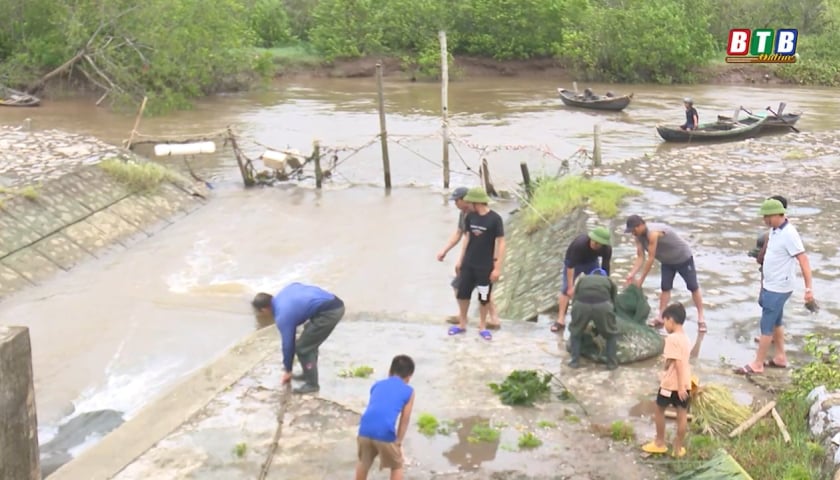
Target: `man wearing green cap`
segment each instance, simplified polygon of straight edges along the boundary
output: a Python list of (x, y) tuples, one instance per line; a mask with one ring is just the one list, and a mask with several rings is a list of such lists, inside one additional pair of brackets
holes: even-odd
[(465, 217), (465, 239), (462, 243), (461, 255), (456, 265), (456, 274), (460, 279), (457, 295), (459, 306), (459, 324), (449, 328), (449, 336), (466, 332), (467, 316), (472, 292), (477, 289), (480, 306), (479, 335), (486, 340), (492, 340), (492, 335), (486, 327), (491, 295), (492, 284), (499, 279), (505, 251), (504, 226), (501, 216), (488, 207), (489, 197), (483, 188), (478, 187), (469, 190), (463, 200), (471, 205), (471, 212)]
[[(814, 302), (811, 271), (808, 258), (799, 233), (786, 217), (786, 209), (779, 200), (770, 198), (763, 202), (759, 212), (765, 223), (770, 229), (762, 267), (763, 278), (758, 302), (762, 309), (760, 324), (761, 335), (756, 356), (753, 362), (734, 371), (740, 374), (761, 374), (765, 367), (774, 368), (787, 368), (787, 360), (784, 345), (783, 311), (785, 304), (792, 294), (794, 288), (795, 268), (798, 262), (803, 277), (805, 286), (804, 297), (806, 303)], [(775, 356), (765, 364), (765, 359), (769, 350), (771, 342), (775, 344)]]
[[(564, 268), (562, 274), (562, 284), (558, 302), (559, 307), (558, 318), (551, 328), (551, 332), (562, 332), (565, 327), (565, 320), (569, 302), (573, 295), (575, 279), (582, 274), (591, 272), (597, 268), (603, 268), (609, 277), (612, 249), (610, 239), (610, 233), (605, 227), (596, 227), (587, 234), (582, 234), (576, 237), (568, 246), (564, 260)], [(598, 260), (600, 256), (601, 261), (599, 266)]]

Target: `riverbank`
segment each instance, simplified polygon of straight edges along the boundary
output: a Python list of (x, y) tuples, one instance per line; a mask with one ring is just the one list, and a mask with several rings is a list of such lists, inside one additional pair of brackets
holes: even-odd
[(0, 300), (28, 286), (38, 284), (87, 260), (100, 257), (113, 249), (125, 248), (140, 239), (147, 238), (173, 222), (176, 218), (190, 213), (202, 205), (207, 192), (203, 187), (157, 165), (161, 177), (152, 179), (147, 188), (138, 189), (130, 180), (145, 175), (148, 161), (120, 148), (106, 144), (95, 138), (56, 130), (30, 131), (24, 128), (0, 127)]

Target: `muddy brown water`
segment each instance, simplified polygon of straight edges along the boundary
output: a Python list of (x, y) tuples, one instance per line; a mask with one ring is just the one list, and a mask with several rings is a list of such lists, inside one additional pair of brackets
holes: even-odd
[[(416, 311), (447, 315), (455, 311), (448, 283), (454, 266), (453, 253), (441, 264), (433, 258), (455, 226), (456, 211), (445, 203), (441, 181), (440, 86), (386, 79), (386, 102), (393, 184), (399, 188), (383, 193), (374, 79), (315, 79), (290, 82), (278, 81), (261, 91), (215, 97), (198, 103), (193, 110), (143, 120), (140, 129), (145, 135), (198, 135), (234, 126), (247, 153), (256, 158), (268, 147), (293, 148), (308, 153), (315, 138), (328, 148), (341, 147), (332, 180), (318, 193), (307, 179), (300, 188), (290, 185), (244, 190), (229, 152), (191, 161), (215, 187), (215, 200), (152, 239), (89, 264), (0, 303), (1, 321), (31, 328), (41, 441), (52, 440), (60, 424), (82, 413), (114, 409), (129, 417), (157, 394), (217, 356), (256, 327), (247, 303), (255, 290), (275, 290), (292, 279), (318, 283), (340, 294), (354, 310)], [(480, 158), (487, 158), (497, 188), (516, 189), (520, 161), (527, 161), (533, 174), (553, 173), (581, 147), (591, 150), (593, 125), (601, 123), (604, 163), (678, 147), (664, 146), (653, 128), (657, 122), (683, 123), (682, 97), (693, 96), (702, 123), (741, 106), (756, 111), (786, 101), (788, 110), (805, 112), (797, 127), (805, 132), (840, 129), (840, 97), (835, 89), (758, 86), (706, 86), (590, 85), (598, 92), (635, 93), (635, 100), (624, 113), (593, 112), (563, 107), (555, 90), (569, 85), (527, 78), (482, 78), (450, 83), (452, 186), (475, 183)], [(714, 244), (698, 247), (698, 269), (709, 271), (704, 285), (710, 305), (708, 316), (731, 315), (745, 318), (740, 330), (713, 320), (699, 360), (714, 363), (723, 355), (741, 363), (753, 353), (748, 323), (754, 315), (755, 268), (740, 247), (723, 250)], [(135, 119), (96, 108), (91, 100), (55, 100), (34, 109), (1, 109), (0, 124), (22, 124), (27, 117), (37, 129), (57, 128), (94, 135), (116, 144), (126, 138)], [(675, 193), (648, 180), (632, 208), (648, 208), (686, 223), (695, 212), (674, 212)], [(754, 221), (727, 232), (746, 246), (761, 226)], [(839, 285), (834, 275), (819, 279), (818, 289), (828, 290)], [(709, 172), (692, 171), (685, 182), (702, 181)], [(615, 177), (625, 182), (641, 177), (625, 171)], [(74, 454), (98, 439), (93, 435), (69, 453)], [(725, 201), (704, 220), (725, 214)], [(630, 247), (625, 244), (616, 251), (629, 262)], [(824, 251), (819, 261), (830, 262), (836, 251)], [(498, 208), (508, 212), (514, 205), (502, 202)], [(726, 288), (721, 301), (713, 292)], [(784, 140), (795, 145), (795, 135)]]

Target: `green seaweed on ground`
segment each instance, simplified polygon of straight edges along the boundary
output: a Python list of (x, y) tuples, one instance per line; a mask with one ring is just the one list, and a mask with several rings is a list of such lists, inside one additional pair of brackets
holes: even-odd
[(556, 428), (557, 426), (556, 422), (554, 422), (546, 420), (542, 420), (537, 423), (537, 427), (546, 429), (551, 428)]
[(628, 422), (619, 420), (614, 422), (610, 425), (610, 436), (615, 441), (629, 442), (634, 440), (636, 436), (634, 428), (632, 424)]
[(124, 184), (134, 191), (148, 191), (153, 190), (165, 181), (169, 181), (189, 185), (191, 182), (177, 172), (154, 162), (141, 162), (125, 161), (115, 158), (103, 159), (99, 164), (99, 167), (120, 182)]
[(241, 443), (236, 444), (233, 450), (234, 455), (238, 458), (243, 458), (245, 455), (247, 451), (247, 444), (243, 442), (239, 442)]
[(550, 382), (552, 378), (551, 374), (542, 374), (533, 370), (515, 370), (506, 378), (502, 384), (490, 383), (489, 386), (494, 393), (498, 394), (503, 404), (508, 405), (517, 405), (532, 406), (535, 401), (546, 396), (550, 391)]
[(340, 377), (349, 378), (368, 378), (373, 374), (374, 370), (372, 367), (365, 365), (361, 365), (363, 366), (353, 367), (346, 369), (341, 370), (338, 374)]
[(427, 413), (421, 413), (418, 418), (416, 423), (417, 423), (419, 431), (423, 434), (427, 436), (431, 436), (435, 435), (438, 431), (440, 424), (437, 418), (431, 414)]
[(560, 178), (550, 177), (540, 177), (534, 181), (532, 196), (529, 203), (529, 208), (523, 209), (525, 226), (528, 232), (535, 231), (579, 207), (588, 207), (595, 211), (599, 216), (606, 218), (613, 218), (618, 212), (620, 203), (624, 197), (641, 194), (638, 190), (608, 181), (586, 178), (579, 176), (565, 176)]
[(500, 429), (490, 425), (489, 421), (481, 423), (477, 423), (473, 426), (467, 439), (469, 443), (474, 443), (487, 442), (491, 443), (496, 441), (500, 438), (501, 431)]
[(534, 433), (530, 432), (526, 432), (521, 435), (518, 440), (518, 444), (519, 448), (525, 449), (529, 449), (539, 447), (543, 443)]

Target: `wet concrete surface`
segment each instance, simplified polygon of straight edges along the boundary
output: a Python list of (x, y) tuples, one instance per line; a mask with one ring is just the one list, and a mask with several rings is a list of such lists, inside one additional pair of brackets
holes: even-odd
[[(506, 324), (489, 343), (478, 337), (473, 318), (466, 336), (448, 337), (442, 318), (425, 316), (402, 317), (390, 315), (356, 313), (343, 320), (320, 350), (321, 391), (313, 396), (294, 396), (278, 385), (282, 368), (276, 340), (260, 344), (267, 355), (243, 376), (138, 458), (126, 458), (128, 466), (113, 478), (125, 480), (147, 478), (167, 479), (186, 478), (256, 478), (265, 463), (269, 479), (330, 479), (346, 477), (354, 468), (356, 457), (355, 440), (359, 416), (367, 403), (369, 389), (374, 381), (385, 377), (390, 359), (397, 354), (412, 355), (417, 366), (411, 385), (417, 390), (414, 411), (403, 449), (408, 461), (406, 476), (413, 479), (572, 479), (665, 478), (653, 467), (643, 463), (634, 447), (596, 434), (586, 414), (615, 412), (615, 405), (594, 405), (582, 389), (594, 378), (615, 384), (618, 379), (635, 374), (628, 368), (605, 374), (589, 370), (569, 371), (564, 368), (555, 343), (547, 341), (543, 329), (530, 322)], [(551, 396), (533, 407), (512, 407), (503, 405), (487, 384), (502, 381), (513, 369), (540, 369), (555, 374)], [(418, 431), (416, 421), (422, 413), (432, 414), (440, 421), (454, 422), (451, 431), (428, 437)], [(485, 423), (501, 432), (499, 440), (487, 443), (468, 440), (474, 423)], [(108, 437), (67, 466), (97, 462), (97, 456), (108, 449)], [(374, 367), (371, 379), (339, 377), (340, 370), (362, 365)], [(544, 444), (532, 449), (518, 448), (518, 437), (532, 431)], [(379, 347), (375, 349), (352, 339), (375, 334)], [(588, 398), (580, 405), (573, 399), (560, 400), (565, 384), (576, 398)], [(280, 418), (283, 423), (275, 453), (271, 451)], [(370, 479), (388, 478), (375, 467)], [(625, 395), (610, 395), (617, 400)]]

